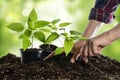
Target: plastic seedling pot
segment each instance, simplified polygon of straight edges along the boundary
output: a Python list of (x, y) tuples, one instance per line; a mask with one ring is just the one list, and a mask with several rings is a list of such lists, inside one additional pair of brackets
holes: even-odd
[(20, 49), (21, 55), (21, 62), (24, 63), (30, 63), (30, 62), (39, 60), (41, 51), (40, 49), (34, 49), (30, 48), (32, 49), (26, 49), (25, 51), (22, 49)]
[(41, 51), (40, 55), (40, 59), (42, 59), (49, 55), (49, 54), (57, 48), (57, 46), (50, 44), (42, 44), (44, 45), (40, 45), (40, 49)]

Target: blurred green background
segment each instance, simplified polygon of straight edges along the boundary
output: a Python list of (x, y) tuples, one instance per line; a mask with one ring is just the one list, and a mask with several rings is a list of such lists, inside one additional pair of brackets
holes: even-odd
[[(85, 28), (86, 27), (88, 22), (88, 18), (90, 10), (94, 5), (95, 0), (90, 0), (86, 2), (85, 0), (0, 0), (0, 57), (1, 57), (9, 53), (12, 53), (16, 55), (20, 56), (19, 50), (21, 47), (21, 42), (22, 41), (18, 40), (17, 34), (13, 32), (11, 34), (11, 31), (6, 28), (7, 25), (13, 22), (21, 22), (25, 24), (27, 19), (27, 17), (30, 11), (31, 11), (34, 7), (37, 12), (39, 19), (47, 20), (51, 20), (60, 18), (63, 22), (64, 21), (72, 22), (71, 28), (80, 32), (83, 32)], [(116, 59), (120, 61), (120, 40), (117, 40), (109, 46), (104, 49), (102, 53), (104, 55), (110, 56), (111, 58)], [(120, 22), (120, 9), (119, 7), (115, 13), (116, 19), (114, 20), (112, 24), (107, 24), (103, 25), (102, 29), (97, 33), (100, 34), (110, 29)], [(12, 35), (15, 34), (17, 35)]]

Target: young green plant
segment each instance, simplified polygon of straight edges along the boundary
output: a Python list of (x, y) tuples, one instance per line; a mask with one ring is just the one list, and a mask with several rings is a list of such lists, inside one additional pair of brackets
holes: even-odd
[(65, 52), (66, 56), (69, 54), (72, 49), (74, 45), (74, 41), (77, 40), (83, 40), (81, 41), (85, 40), (83, 41), (88, 40), (87, 38), (80, 36), (82, 34), (79, 32), (74, 30), (70, 30), (68, 33), (65, 28), (66, 27), (71, 24), (67, 22), (64, 23), (62, 23), (59, 25), (60, 29), (58, 30), (64, 30), (64, 32), (60, 34), (60, 36), (64, 36), (64, 43), (63, 47), (60, 47), (56, 48), (55, 53), (55, 55), (58, 55), (62, 53), (63, 52)]
[[(63, 38), (64, 42), (63, 47), (57, 47), (55, 51), (54, 51), (42, 60), (46, 60), (53, 57), (55, 55), (59, 55), (63, 53), (64, 51), (67, 57), (68, 53), (69, 54), (73, 47), (75, 39), (76, 40), (80, 40), (84, 41), (89, 40), (85, 37), (82, 37), (80, 32), (74, 30), (66, 31), (66, 27), (70, 25), (72, 23), (67, 22), (61, 23), (57, 26), (55, 25), (61, 20), (59, 19), (55, 19), (57, 20), (52, 20), (54, 21), (50, 22), (49, 27), (51, 28), (52, 32), (57, 32), (55, 33), (59, 34), (59, 36)], [(62, 29), (62, 31), (64, 32), (60, 33)]]
[(46, 28), (45, 27), (51, 22), (40, 20), (41, 21), (37, 21), (37, 15), (35, 9), (33, 9), (30, 13), (28, 17), (27, 24), (27, 26), (26, 26), (21, 23), (15, 22), (17, 23), (13, 23), (7, 26), (10, 30), (20, 33), (19, 38), (20, 39), (22, 39), (22, 46), (23, 50), (25, 50), (29, 47), (31, 46), (32, 49), (33, 47), (33, 43), (34, 37), (38, 39), (40, 41), (45, 43), (45, 39), (46, 37), (44, 33), (46, 32), (50, 32), (50, 29)]

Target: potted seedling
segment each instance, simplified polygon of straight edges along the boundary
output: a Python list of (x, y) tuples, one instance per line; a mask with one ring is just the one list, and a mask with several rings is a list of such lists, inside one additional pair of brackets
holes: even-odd
[[(44, 42), (45, 40), (45, 36), (44, 32), (50, 32), (50, 30), (44, 27), (50, 23), (47, 21), (42, 21), (44, 20), (37, 21), (37, 15), (35, 9), (33, 9), (30, 13), (28, 17), (27, 24), (27, 26), (22, 24), (23, 23), (17, 23), (19, 22), (13, 23), (11, 24), (7, 26), (7, 27), (13, 31), (17, 32), (21, 35), (19, 35), (19, 39), (22, 39), (22, 49), (20, 49), (21, 53), (21, 62), (23, 63), (27, 63), (33, 61), (34, 61), (40, 58), (41, 51), (40, 50), (40, 49), (33, 48), (33, 44), (34, 38), (37, 38), (39, 41)], [(28, 48), (29, 47), (31, 48)]]
[[(59, 36), (60, 37), (64, 38), (63, 39), (63, 43), (64, 41), (63, 45), (64, 43), (63, 47), (57, 47), (54, 51), (50, 52), (52, 53), (50, 54), (42, 60), (45, 60), (55, 55), (58, 55), (63, 53), (64, 52), (66, 56), (69, 54), (73, 47), (74, 43), (74, 41), (79, 40), (85, 41), (88, 40), (86, 37), (82, 37), (80, 32), (74, 30), (70, 30), (68, 31), (67, 32), (66, 27), (70, 25), (72, 23), (66, 22), (60, 23), (57, 27), (56, 24), (61, 20), (59, 19), (55, 19), (57, 20), (53, 20), (49, 25), (49, 26), (53, 32), (56, 32)], [(61, 31), (62, 29), (62, 33)]]
[(42, 54), (41, 52), (42, 58), (41, 59), (45, 58), (45, 57), (54, 51), (54, 50), (58, 47), (50, 43), (54, 41), (54, 40), (58, 40), (61, 35), (60, 31), (61, 32), (60, 30), (66, 29), (64, 27), (68, 26), (68, 25), (72, 23), (66, 22), (58, 24), (59, 21), (60, 23), (60, 19), (56, 19), (52, 21), (51, 20), (48, 26), (50, 28), (51, 32), (47, 38), (46, 36), (45, 42), (44, 40), (43, 45), (40, 45), (40, 49), (42, 49)]
[(58, 25), (58, 22), (60, 22), (60, 19), (56, 19), (52, 21), (51, 20), (48, 26), (51, 30), (51, 33), (50, 34), (46, 39), (43, 45), (40, 45), (40, 47), (43, 51), (44, 55), (43, 53), (44, 57), (42, 59), (46, 57), (48, 55), (54, 51), (56, 51), (54, 50), (58, 47), (50, 43), (53, 42), (51, 41), (58, 40), (60, 36), (60, 30), (62, 30), (62, 27), (59, 26), (63, 24), (66, 26), (70, 24), (71, 23), (65, 22)]
[(59, 38), (59, 34), (55, 32), (51, 32), (49, 35), (49, 36), (46, 37), (44, 41), (42, 41), (43, 43), (44, 44), (40, 45), (41, 52), (40, 56), (42, 57), (39, 59), (42, 59), (48, 55), (57, 48), (57, 46), (50, 43), (52, 42), (58, 38)]

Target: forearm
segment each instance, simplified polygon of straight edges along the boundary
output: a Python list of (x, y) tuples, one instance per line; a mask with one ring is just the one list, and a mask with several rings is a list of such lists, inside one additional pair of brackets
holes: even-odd
[(103, 23), (95, 20), (90, 20), (87, 27), (86, 28), (82, 35), (84, 37), (90, 38), (91, 37), (95, 36), (95, 35), (99, 30)]
[(111, 42), (112, 42), (120, 38), (120, 24), (119, 24), (113, 28), (112, 29), (108, 31), (109, 38)]

